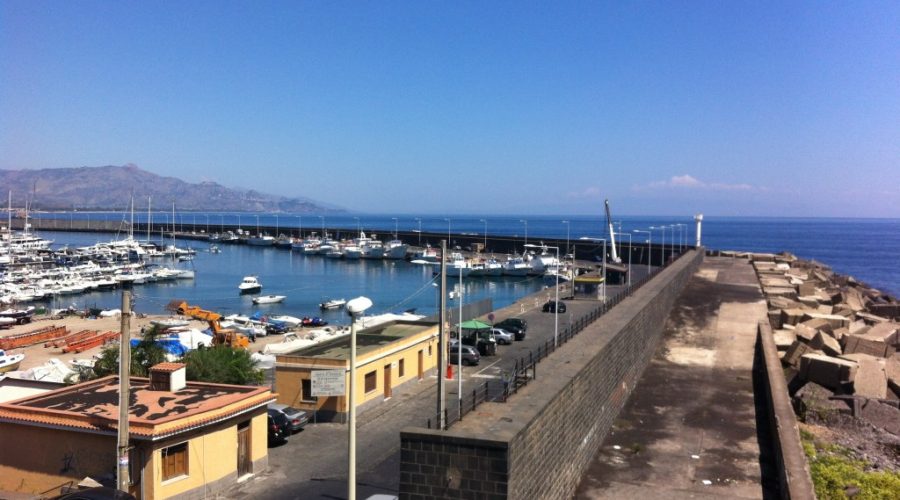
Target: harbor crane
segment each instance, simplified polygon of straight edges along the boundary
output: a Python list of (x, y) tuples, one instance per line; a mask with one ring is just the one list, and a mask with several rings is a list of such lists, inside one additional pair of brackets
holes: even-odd
[(623, 263), (618, 254), (616, 247), (615, 234), (613, 223), (610, 210), (609, 201), (607, 198), (605, 201), (605, 209), (610, 239), (611, 247), (611, 259), (614, 263), (619, 264)]

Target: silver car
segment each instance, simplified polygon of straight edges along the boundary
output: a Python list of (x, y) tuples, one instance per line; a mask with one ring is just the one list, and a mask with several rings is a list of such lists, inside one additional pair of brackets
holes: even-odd
[(491, 331), (494, 337), (495, 341), (499, 344), (509, 345), (513, 342), (514, 336), (513, 334), (501, 328), (493, 327)]

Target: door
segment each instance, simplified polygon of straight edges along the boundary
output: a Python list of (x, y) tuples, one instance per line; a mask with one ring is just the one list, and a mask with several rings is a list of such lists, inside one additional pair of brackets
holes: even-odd
[(251, 437), (249, 421), (239, 424), (238, 429), (238, 451), (237, 455), (238, 463), (237, 462), (238, 477), (253, 473), (252, 472), (252, 467), (250, 449), (251, 451)]
[(391, 366), (392, 365), (388, 364), (384, 366), (384, 398), (387, 399), (392, 396), (391, 379)]
[(424, 366), (423, 359), (424, 355), (423, 350), (419, 350), (417, 358), (418, 362), (418, 369), (417, 376), (419, 380), (422, 380), (424, 376)]

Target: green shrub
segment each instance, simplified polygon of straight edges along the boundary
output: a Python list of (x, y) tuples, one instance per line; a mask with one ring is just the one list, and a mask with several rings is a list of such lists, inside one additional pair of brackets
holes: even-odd
[(848, 487), (855, 487), (860, 490), (853, 498), (858, 500), (900, 499), (900, 472), (882, 471), (870, 471), (868, 463), (862, 460), (855, 459), (852, 450), (835, 444), (825, 443), (815, 440), (812, 434), (801, 430), (801, 437), (803, 441), (803, 447), (808, 459), (816, 494), (820, 500), (842, 500), (848, 498), (845, 492)]

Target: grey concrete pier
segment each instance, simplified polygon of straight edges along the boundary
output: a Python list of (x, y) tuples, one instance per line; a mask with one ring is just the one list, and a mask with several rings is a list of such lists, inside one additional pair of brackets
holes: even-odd
[(765, 412), (760, 410), (761, 394), (754, 398), (754, 356), (758, 321), (766, 319), (766, 305), (752, 267), (746, 260), (707, 257), (674, 305), (666, 323), (663, 340), (629, 400), (582, 479), (576, 498), (768, 498), (778, 494), (766, 437)]

